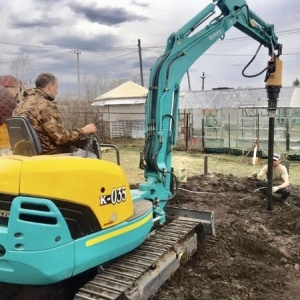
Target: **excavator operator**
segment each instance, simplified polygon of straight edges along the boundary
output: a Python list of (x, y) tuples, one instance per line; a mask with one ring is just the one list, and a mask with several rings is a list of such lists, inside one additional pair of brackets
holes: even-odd
[(42, 73), (36, 77), (35, 83), (36, 87), (25, 91), (23, 95), (23, 99), (13, 111), (13, 116), (19, 116), (26, 117), (36, 131), (40, 139), (43, 152), (42, 154), (53, 154), (70, 152), (70, 146), (74, 144), (76, 148), (76, 142), (88, 135), (93, 134), (98, 130), (95, 125), (91, 123), (81, 128), (77, 128), (69, 130), (64, 127), (61, 120), (61, 114), (54, 101), (58, 90), (58, 80), (52, 73)]

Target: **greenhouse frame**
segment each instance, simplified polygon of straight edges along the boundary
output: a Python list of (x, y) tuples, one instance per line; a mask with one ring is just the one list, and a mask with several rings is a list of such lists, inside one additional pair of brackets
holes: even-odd
[[(191, 144), (194, 149), (201, 149), (207, 152), (221, 152), (237, 154), (243, 154), (251, 151), (258, 140), (259, 151), (259, 155), (263, 156), (268, 153), (268, 138), (269, 130), (268, 101), (266, 89), (262, 88), (234, 89), (225, 89), (227, 88), (208, 91), (183, 92), (180, 101), (181, 123), (184, 128), (180, 131), (190, 136)], [(298, 156), (300, 148), (300, 92), (299, 87), (281, 87), (277, 105), (274, 133), (274, 151), (282, 154)], [(178, 142), (182, 141), (182, 135)]]

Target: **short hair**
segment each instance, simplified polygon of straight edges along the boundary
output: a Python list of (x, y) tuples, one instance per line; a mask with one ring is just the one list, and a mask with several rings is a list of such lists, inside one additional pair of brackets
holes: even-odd
[(35, 84), (37, 88), (44, 88), (50, 83), (54, 83), (58, 80), (57, 79), (53, 74), (49, 73), (40, 73), (42, 74), (38, 75), (35, 81)]

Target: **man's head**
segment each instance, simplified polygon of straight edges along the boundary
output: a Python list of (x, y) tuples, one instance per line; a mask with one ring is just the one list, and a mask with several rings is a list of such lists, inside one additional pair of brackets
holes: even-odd
[(273, 167), (277, 167), (280, 163), (281, 156), (279, 154), (275, 153), (273, 155)]
[(49, 100), (52, 100), (52, 102), (57, 94), (58, 88), (58, 84), (57, 79), (53, 74), (49, 73), (42, 73), (36, 78), (35, 82), (36, 88), (42, 89), (42, 90), (46, 92), (49, 97), (48, 101)]

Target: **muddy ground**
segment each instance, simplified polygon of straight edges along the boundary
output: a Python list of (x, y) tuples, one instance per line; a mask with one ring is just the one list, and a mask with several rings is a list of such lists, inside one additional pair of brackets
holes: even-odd
[[(248, 299), (263, 300), (295, 300), (300, 299), (300, 239), (299, 235), (300, 223), (300, 186), (291, 186), (292, 195), (288, 198), (290, 206), (275, 202), (272, 211), (268, 210), (259, 191), (256, 190), (255, 181), (251, 178), (241, 178), (229, 175), (213, 174), (206, 176), (202, 175), (189, 178), (187, 183), (181, 184), (176, 196), (170, 204), (186, 208), (213, 211), (215, 216), (216, 237), (208, 240), (205, 249), (201, 249), (189, 262), (173, 275), (159, 290), (152, 300), (217, 300), (221, 299), (240, 300)], [(16, 300), (49, 300), (72, 299), (78, 287), (89, 276), (85, 273), (85, 278), (80, 278), (51, 286), (43, 287), (25, 287), (0, 284), (0, 300)]]
[(300, 299), (300, 238), (299, 234), (300, 224), (300, 187), (291, 186), (292, 193), (288, 200), (290, 206), (275, 202), (272, 211), (268, 210), (260, 191), (256, 191), (255, 181), (251, 178), (240, 178), (218, 174), (207, 176), (197, 176), (189, 179), (187, 183), (180, 185), (183, 189), (202, 192), (198, 194), (180, 190), (172, 203), (178, 206), (192, 209), (215, 210), (216, 232), (216, 238), (208, 242), (205, 251), (199, 254), (162, 286), (153, 300), (169, 300), (173, 299), (182, 300), (217, 300), (221, 299), (240, 300), (244, 299), (267, 300), (295, 300)]

